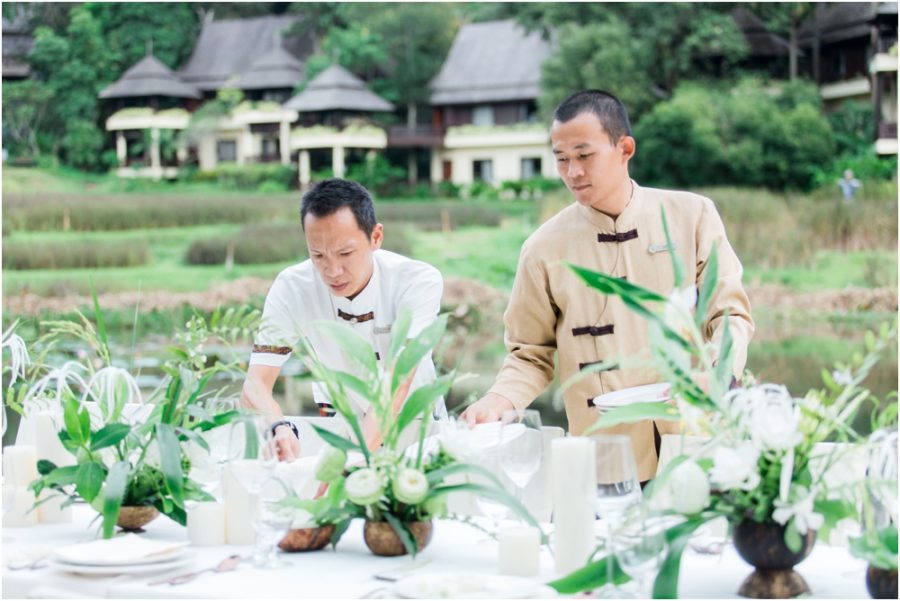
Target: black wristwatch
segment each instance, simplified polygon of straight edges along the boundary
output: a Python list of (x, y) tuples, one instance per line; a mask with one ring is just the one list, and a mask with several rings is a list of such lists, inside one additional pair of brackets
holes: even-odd
[(273, 423), (270, 428), (272, 435), (275, 436), (276, 430), (279, 427), (283, 425), (289, 426), (292, 431), (298, 440), (300, 439), (299, 430), (297, 426), (292, 422), (288, 420), (280, 420)]

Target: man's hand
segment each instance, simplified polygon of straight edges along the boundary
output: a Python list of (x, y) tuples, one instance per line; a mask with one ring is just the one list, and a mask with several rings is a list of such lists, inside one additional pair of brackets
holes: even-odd
[(504, 411), (514, 410), (515, 408), (512, 402), (506, 398), (496, 393), (489, 393), (470, 406), (462, 413), (461, 417), (472, 427), (477, 424), (491, 422), (500, 420)]
[(291, 462), (300, 457), (300, 442), (290, 427), (286, 425), (281, 425), (276, 428), (275, 432), (274, 443), (277, 454), (280, 461)]

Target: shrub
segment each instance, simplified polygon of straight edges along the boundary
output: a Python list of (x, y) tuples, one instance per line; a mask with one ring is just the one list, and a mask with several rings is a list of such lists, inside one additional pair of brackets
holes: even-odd
[(297, 180), (297, 175), (293, 168), (276, 163), (264, 163), (239, 166), (234, 164), (223, 164), (216, 167), (215, 171), (219, 184), (226, 188), (238, 190), (257, 190), (265, 183), (269, 182), (280, 187), (278, 191), (290, 189)]
[(463, 204), (448, 202), (426, 202), (420, 203), (410, 202), (401, 204), (376, 204), (376, 214), (378, 219), (383, 222), (404, 222), (413, 224), (419, 229), (431, 231), (440, 231), (443, 226), (443, 213), (446, 211), (451, 227), (456, 228), (470, 226), (498, 226), (502, 218), (501, 214), (487, 207), (469, 204)]
[(125, 267), (131, 267), (148, 264), (150, 255), (146, 240), (139, 241), (105, 242), (84, 241), (59, 243), (3, 242), (3, 269), (18, 270)]
[(390, 193), (391, 189), (403, 184), (406, 177), (406, 169), (393, 165), (381, 154), (376, 154), (372, 162), (366, 161), (350, 166), (346, 172), (345, 178), (360, 183), (374, 194), (382, 196)]

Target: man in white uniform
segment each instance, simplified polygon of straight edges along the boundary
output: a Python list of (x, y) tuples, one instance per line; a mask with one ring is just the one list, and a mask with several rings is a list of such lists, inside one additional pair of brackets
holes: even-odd
[[(291, 461), (299, 456), (300, 442), (296, 428), (283, 419), (282, 411), (272, 394), (273, 386), (295, 343), (305, 336), (322, 362), (329, 368), (353, 371), (338, 345), (318, 331), (314, 324), (318, 320), (332, 320), (347, 323), (372, 344), (379, 362), (387, 355), (391, 337), (391, 326), (402, 311), (407, 310), (413, 315), (408, 337), (415, 337), (436, 318), (440, 310), (443, 284), (439, 271), (430, 265), (381, 249), (384, 234), (382, 224), (376, 222), (372, 197), (363, 186), (347, 180), (329, 179), (318, 184), (304, 195), (301, 204), (301, 220), (306, 236), (310, 259), (281, 271), (266, 297), (261, 325), (254, 344), (241, 397), (242, 404), (270, 417), (280, 459)], [(435, 379), (435, 370), (430, 354), (421, 361), (413, 377), (403, 385), (394, 404), (397, 411), (409, 392)], [(363, 434), (370, 448), (377, 447), (382, 440), (366, 399), (354, 398), (355, 408), (363, 419)], [(335, 412), (323, 386), (314, 384), (314, 397), (322, 415), (331, 417)], [(446, 411), (442, 404), (434, 413), (442, 416)]]

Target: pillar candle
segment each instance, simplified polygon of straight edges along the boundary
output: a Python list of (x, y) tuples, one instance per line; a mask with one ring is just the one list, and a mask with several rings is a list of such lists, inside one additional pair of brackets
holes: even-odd
[(26, 486), (38, 477), (37, 466), (37, 454), (35, 445), (14, 445), (3, 448), (3, 467), (4, 483), (9, 485), (20, 486)]
[(34, 493), (24, 486), (10, 485), (3, 485), (3, 498), (4, 502), (3, 513), (3, 527), (22, 527), (34, 525), (38, 523), (38, 510), (32, 510), (35, 502)]
[(539, 575), (540, 532), (537, 528), (529, 527), (505, 527), (499, 531), (498, 539), (499, 545), (499, 570), (501, 574), (530, 577)]
[(226, 541), (226, 507), (224, 503), (218, 502), (200, 502), (190, 505), (187, 509), (187, 520), (188, 538), (193, 546), (209, 546), (224, 545)]
[(596, 458), (593, 440), (585, 437), (567, 437), (553, 440), (551, 444), (551, 473), (553, 493), (553, 518), (555, 526), (555, 568), (558, 573), (567, 573), (584, 566), (594, 546), (594, 503), (596, 492)]
[(72, 509), (71, 505), (64, 508), (60, 506), (69, 498), (58, 492), (45, 489), (41, 493), (39, 498), (40, 504), (37, 509), (38, 519), (39, 523), (68, 523), (72, 522)]
[(37, 458), (49, 460), (59, 467), (75, 464), (75, 458), (61, 443), (58, 435), (59, 429), (54, 415), (49, 412), (40, 412), (35, 415), (35, 430)]
[(227, 544), (240, 545), (248, 545), (255, 543), (255, 533), (251, 522), (254, 506), (254, 497), (241, 483), (235, 476), (234, 470), (230, 466), (225, 469), (223, 477), (223, 494), (225, 509), (226, 526), (225, 531)]

